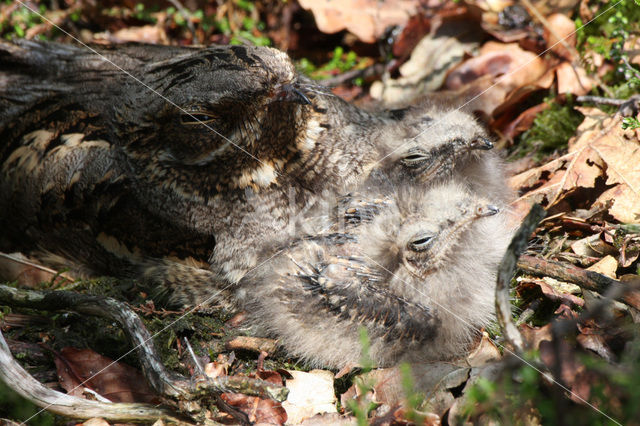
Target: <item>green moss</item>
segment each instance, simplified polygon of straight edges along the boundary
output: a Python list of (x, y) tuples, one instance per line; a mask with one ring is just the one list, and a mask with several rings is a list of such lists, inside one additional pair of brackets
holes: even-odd
[(539, 160), (545, 156), (559, 150), (566, 148), (568, 140), (574, 135), (577, 128), (584, 118), (582, 114), (572, 108), (572, 104), (569, 98), (565, 106), (553, 101), (547, 100), (549, 108), (539, 113), (534, 120), (532, 127), (517, 138), (516, 144), (520, 157), (531, 152), (535, 152), (534, 159)]
[[(370, 63), (370, 59), (358, 57), (354, 51), (350, 51), (346, 52), (341, 46), (337, 46), (331, 54), (331, 59), (326, 63), (320, 66), (316, 66), (306, 58), (302, 58), (297, 62), (296, 66), (299, 71), (313, 79), (320, 80), (327, 79), (335, 75), (354, 69), (360, 69), (365, 67)], [(363, 85), (363, 80), (361, 79), (354, 79), (354, 84), (359, 85)]]
[(628, 33), (640, 31), (640, 6), (635, 0), (622, 0), (619, 4), (617, 0), (601, 2), (595, 14), (599, 14), (606, 10), (607, 11), (587, 24), (579, 18), (575, 20), (577, 32), (577, 45), (579, 49), (586, 50), (591, 49), (605, 55), (609, 55), (612, 43), (612, 38), (615, 37), (617, 31), (621, 29)]

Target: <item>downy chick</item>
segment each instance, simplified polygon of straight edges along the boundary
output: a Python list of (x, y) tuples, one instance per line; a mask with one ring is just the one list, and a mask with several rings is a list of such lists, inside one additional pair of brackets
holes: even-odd
[(360, 362), (361, 346), (358, 327), (365, 327), (371, 341), (370, 357), (378, 366), (389, 365), (401, 360), (417, 361), (450, 359), (463, 356), (481, 329), (494, 318), (495, 269), (509, 240), (502, 216), (497, 214), (497, 209), (458, 184), (450, 183), (426, 190), (404, 187), (370, 222), (362, 224), (348, 233), (325, 234), (301, 239), (276, 252), (274, 257), (248, 274), (240, 283), (241, 295), (252, 323), (269, 331), (289, 353), (299, 356), (313, 365), (338, 368)]
[(379, 143), (379, 163), (374, 169), (365, 185), (372, 187), (390, 178), (393, 184), (402, 183), (418, 183), (433, 184), (448, 179), (454, 179), (465, 185), (474, 193), (502, 204), (512, 198), (512, 192), (507, 185), (503, 166), (498, 154), (492, 150), (493, 144), (486, 130), (471, 114), (453, 109), (444, 110), (427, 105), (410, 108), (405, 115), (399, 129), (389, 129), (389, 134), (382, 137)]
[[(368, 172), (353, 181), (354, 192), (336, 197), (332, 191), (325, 191), (322, 197), (317, 197), (312, 208), (298, 210), (295, 226), (285, 232), (272, 235), (271, 240), (266, 240), (266, 245), (285, 244), (289, 239), (307, 235), (318, 235), (328, 232), (342, 231), (363, 221), (370, 221), (382, 206), (390, 201), (398, 186), (415, 185), (416, 191), (425, 190), (431, 185), (453, 179), (479, 193), (492, 192), (487, 186), (494, 185), (497, 193), (501, 189), (508, 193), (505, 182), (498, 179), (501, 169), (491, 170), (486, 166), (497, 162), (495, 155), (485, 159), (493, 145), (480, 125), (469, 114), (445, 111), (428, 110), (428, 114), (416, 119), (412, 118), (402, 125), (396, 124), (389, 130), (385, 130), (376, 145), (376, 161), (372, 161)], [(257, 245), (242, 251), (244, 261), (253, 254), (255, 262), (229, 280), (223, 282), (221, 286), (205, 284), (202, 271), (194, 271), (190, 280), (187, 267), (165, 260), (152, 260), (145, 263), (143, 275), (155, 282), (166, 283), (173, 288), (172, 300), (188, 304), (194, 304), (210, 298), (226, 306), (233, 306), (233, 298), (226, 297), (230, 283), (236, 283), (249, 269), (263, 260), (259, 254), (254, 254)], [(212, 272), (209, 276), (213, 283), (216, 277), (225, 273), (215, 268), (221, 263), (227, 244), (220, 243), (212, 258)], [(487, 185), (475, 186), (481, 180), (467, 180), (467, 174), (474, 168), (488, 171)], [(237, 256), (225, 264), (238, 266)], [(262, 220), (268, 217), (270, 212), (266, 211), (257, 219)], [(390, 137), (395, 130), (397, 138)], [(351, 188), (346, 184), (342, 188)], [(237, 241), (236, 246), (244, 242)]]

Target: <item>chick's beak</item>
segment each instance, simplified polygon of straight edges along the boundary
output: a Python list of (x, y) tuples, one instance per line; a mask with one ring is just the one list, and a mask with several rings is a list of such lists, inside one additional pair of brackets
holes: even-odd
[(488, 150), (493, 149), (494, 145), (489, 139), (482, 137), (478, 137), (472, 141), (470, 145), (472, 149)]
[(498, 207), (494, 205), (488, 204), (488, 205), (481, 207), (478, 212), (478, 215), (482, 217), (492, 216), (495, 215), (501, 211)]
[(278, 101), (291, 102), (303, 105), (311, 105), (311, 102), (307, 96), (298, 88), (293, 84), (284, 84), (277, 89), (274, 95), (274, 100)]

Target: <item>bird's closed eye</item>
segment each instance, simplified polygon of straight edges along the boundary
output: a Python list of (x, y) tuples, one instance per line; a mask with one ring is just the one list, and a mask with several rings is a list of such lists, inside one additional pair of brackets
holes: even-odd
[(427, 234), (422, 234), (417, 236), (408, 244), (408, 248), (413, 251), (424, 251), (429, 249), (432, 245), (435, 240), (435, 235)]
[(214, 114), (206, 112), (196, 112), (190, 113), (189, 112), (181, 114), (181, 123), (185, 125), (192, 125), (205, 124), (210, 123), (218, 119), (218, 116)]
[(401, 160), (401, 162), (404, 166), (409, 168), (418, 167), (430, 160), (430, 156), (426, 153), (422, 151), (409, 151)]

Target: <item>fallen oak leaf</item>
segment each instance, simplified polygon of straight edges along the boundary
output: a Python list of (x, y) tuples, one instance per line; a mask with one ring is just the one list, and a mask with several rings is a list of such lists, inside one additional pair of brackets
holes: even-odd
[(611, 117), (597, 108), (575, 108), (586, 116), (578, 128), (576, 136), (569, 141), (569, 153), (538, 168), (524, 172), (511, 178), (510, 185), (515, 189), (526, 190), (545, 176), (549, 177), (547, 182), (527, 192), (514, 202), (512, 206), (516, 212), (522, 212), (539, 201), (550, 207), (560, 202), (569, 194), (579, 188), (594, 188), (598, 178), (605, 178), (605, 184), (614, 186), (603, 192), (593, 205), (605, 207), (611, 215), (623, 223), (640, 223), (640, 170), (636, 166), (640, 161), (640, 146), (634, 138), (635, 132), (621, 130), (621, 116)]
[[(481, 111), (490, 116), (498, 109), (513, 92), (525, 86), (537, 86), (541, 88), (548, 88), (553, 82), (553, 76), (548, 74), (548, 66), (545, 61), (532, 52), (524, 50), (516, 43), (500, 43), (491, 41), (483, 45), (478, 55), (464, 62), (452, 70), (446, 78), (444, 88), (452, 90), (457, 90), (474, 83), (484, 77), (490, 76), (489, 80), (484, 80), (484, 86), (477, 97), (480, 98), (477, 103), (482, 106)], [(527, 88), (530, 92), (532, 87)]]
[(403, 25), (408, 21), (409, 17), (415, 14), (420, 2), (416, 0), (394, 0), (381, 3), (376, 0), (344, 0), (340, 1), (324, 0), (300, 0), (300, 4), (304, 9), (311, 10), (314, 16), (316, 24), (319, 30), (326, 33), (334, 33), (346, 29), (357, 36), (361, 40), (366, 43), (372, 43), (383, 34), (387, 27), (395, 25)]
[(334, 390), (334, 375), (330, 371), (322, 370), (314, 370), (307, 372), (288, 370), (291, 378), (286, 381), (286, 386), (290, 391), (287, 400), (282, 404), (288, 416), (289, 423), (296, 424), (303, 422), (305, 419), (310, 418), (317, 414), (332, 413), (338, 413), (335, 404), (337, 400)]
[(78, 349), (71, 347), (67, 347), (56, 353), (54, 359), (60, 384), (67, 392), (74, 396), (85, 397), (84, 392), (86, 388), (107, 399), (112, 402), (135, 402), (158, 403), (160, 400), (147, 383), (143, 376), (137, 369), (120, 362), (115, 362), (111, 359), (101, 355), (90, 349)]
[(224, 393), (219, 396), (224, 402), (247, 415), (248, 418), (251, 423), (274, 424), (278, 425), (283, 424), (287, 421), (287, 413), (279, 402), (269, 399), (263, 399), (242, 394), (228, 393)]

